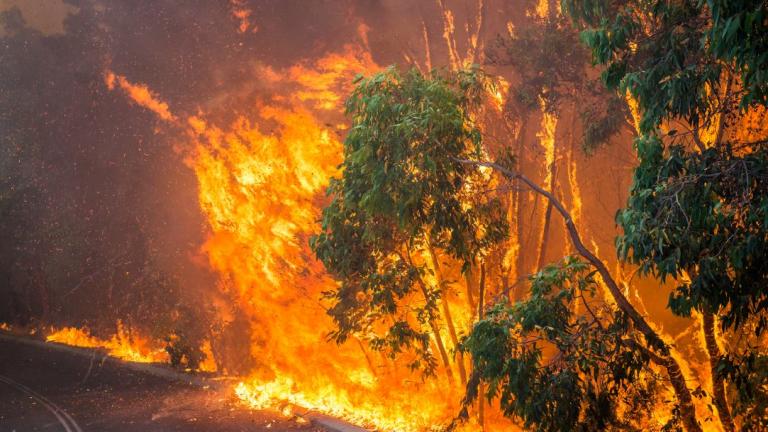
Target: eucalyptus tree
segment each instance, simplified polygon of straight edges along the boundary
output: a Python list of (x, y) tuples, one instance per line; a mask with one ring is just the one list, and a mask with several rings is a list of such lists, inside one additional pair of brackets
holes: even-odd
[[(437, 365), (429, 341), (432, 337), (445, 363), (449, 365), (438, 322), (438, 303), (445, 303), (445, 286), (429, 275), (437, 270), (428, 253), (430, 245), (468, 267), (504, 236), (508, 225), (495, 197), (481, 186), (493, 177), (525, 187), (549, 201), (564, 220), (572, 245), (587, 264), (569, 264), (564, 276), (533, 284), (534, 301), (517, 307), (529, 326), (520, 336), (549, 331), (549, 313), (537, 313), (536, 306), (553, 301), (549, 295), (582, 296), (593, 286), (592, 274), (596, 272), (607, 288), (610, 299), (591, 320), (584, 321), (574, 313), (560, 317), (560, 328), (543, 339), (525, 367), (537, 369), (547, 368), (554, 359), (557, 369), (569, 369), (569, 379), (551, 381), (548, 393), (572, 396), (551, 399), (546, 417), (534, 400), (525, 400), (525, 371), (516, 359), (517, 351), (486, 338), (497, 331), (510, 334), (517, 319), (501, 319), (498, 313), (489, 314), (477, 322), (461, 351), (471, 354), (473, 367), (464, 408), (480, 397), (514, 403), (505, 408), (505, 413), (541, 430), (569, 430), (594, 424), (619, 426), (633, 423), (629, 416), (640, 412), (656, 397), (653, 391), (638, 398), (631, 377), (653, 375), (651, 360), (665, 371), (678, 399), (669, 427), (681, 420), (689, 430), (698, 430), (691, 395), (673, 352), (625, 296), (603, 262), (585, 246), (570, 214), (556, 197), (514, 169), (514, 158), (505, 151), (493, 162), (481, 146), (480, 133), (472, 115), (483, 94), (482, 75), (474, 69), (453, 75), (425, 77), (415, 70), (402, 75), (394, 68), (359, 82), (347, 105), (353, 125), (345, 142), (343, 176), (330, 184), (331, 202), (324, 211), (322, 232), (311, 241), (315, 252), (341, 285), (327, 294), (334, 302), (330, 312), (338, 325), (332, 336), (339, 343), (354, 335), (369, 339), (373, 347), (397, 354), (407, 351), (414, 355), (412, 365), (433, 373)], [(607, 375), (590, 376), (608, 364), (616, 366), (614, 382), (605, 388)], [(578, 413), (563, 417), (569, 406), (576, 406)], [(508, 365), (501, 368), (488, 368), (488, 362)], [(592, 421), (580, 424), (588, 411)], [(555, 350), (554, 358), (541, 355)], [(484, 349), (493, 343), (497, 349)]]
[(326, 294), (334, 302), (329, 312), (338, 326), (331, 336), (339, 343), (353, 336), (369, 341), (372, 347), (393, 355), (408, 354), (411, 366), (432, 374), (437, 366), (431, 343), (436, 346), (449, 377), (454, 362), (462, 382), (466, 382), (465, 366), (461, 358), (452, 363), (450, 348), (443, 339), (441, 329), (446, 326), (455, 348), (458, 344), (458, 332), (451, 314), (448, 298), (455, 282), (447, 278), (441, 261), (456, 262), (464, 272), (481, 265), (487, 251), (506, 237), (508, 228), (499, 200), (484, 192), (491, 178), (482, 168), (461, 163), (457, 159), (475, 157), (482, 152), (480, 130), (467, 118), (485, 92), (487, 81), (479, 70), (468, 70), (453, 74), (433, 72), (429, 78), (414, 70), (403, 73), (392, 67), (369, 78), (358, 77), (355, 90), (346, 102), (346, 111), (353, 124), (344, 142), (344, 159), (341, 177), (332, 180), (328, 190), (332, 200), (323, 212), (321, 233), (311, 240), (312, 250), (341, 285)]
[[(513, 151), (520, 160), (522, 169), (537, 164), (542, 156), (527, 141), (533, 136), (529, 132), (540, 125), (533, 120), (540, 116), (546, 116), (548, 121), (554, 123), (552, 142), (541, 143), (552, 148), (544, 149), (546, 177), (543, 186), (557, 196), (567, 195), (567, 185), (564, 189), (558, 182), (562, 177), (557, 173), (571, 169), (570, 159), (575, 158), (579, 150), (590, 156), (621, 133), (632, 130), (631, 115), (623, 99), (594, 80), (589, 51), (579, 43), (579, 34), (551, 1), (545, 13), (531, 12), (542, 3), (533, 1), (524, 1), (521, 6), (530, 12), (519, 18), (506, 34), (498, 36), (487, 50), (487, 65), (511, 72), (509, 94), (504, 103), (505, 120), (514, 126), (509, 132), (516, 137)], [(514, 220), (520, 249), (538, 248), (538, 257), (518, 253), (516, 266), (518, 278), (543, 266), (551, 253), (549, 244), (553, 221), (553, 208), (551, 202), (544, 202), (542, 227), (537, 227), (533, 219), (542, 200), (538, 195), (529, 203), (525, 194), (514, 188), (509, 197), (517, 211)], [(536, 233), (535, 244), (531, 244), (532, 233)], [(530, 220), (526, 215), (530, 210)]]
[[(505, 415), (521, 419), (527, 430), (543, 431), (566, 430), (572, 431), (641, 430), (646, 426), (658, 401), (659, 377), (648, 369), (648, 358), (630, 335), (631, 323), (626, 314), (610, 306), (600, 298), (596, 273), (590, 265), (574, 257), (566, 257), (561, 263), (546, 266), (530, 278), (530, 297), (512, 304), (506, 298), (490, 307), (484, 319), (478, 322), (462, 347), (473, 354), (475, 371), (467, 389), (466, 400), (470, 401), (478, 397), (498, 397), (500, 407)], [(478, 395), (480, 381), (488, 383), (485, 395)]]
[[(331, 311), (340, 326), (335, 336), (340, 342), (353, 333), (382, 334), (371, 338), (373, 345), (399, 352), (416, 340), (419, 357), (434, 368), (426, 324), (434, 325), (444, 285), (419, 284), (436, 266), (426, 266), (423, 251), (437, 238), (441, 251), (469, 264), (492, 240), (485, 233), (506, 231), (503, 218), (491, 216), (478, 225), (484, 229), (466, 231), (467, 224), (447, 224), (460, 218), (436, 216), (435, 203), (465, 212), (477, 205), (485, 215), (495, 215), (492, 202), (477, 197), (474, 206), (459, 205), (462, 179), (487, 178), (482, 168), (491, 168), (498, 178), (524, 186), (546, 199), (564, 220), (572, 246), (585, 263), (568, 259), (559, 266), (547, 267), (531, 279), (531, 297), (512, 305), (503, 296), (475, 326), (461, 348), (473, 357), (464, 408), (477, 398), (499, 399), (504, 413), (539, 431), (641, 428), (658, 400), (658, 387), (668, 382), (675, 396), (666, 429), (702, 430), (693, 401), (706, 393), (690, 389), (673, 349), (628, 300), (603, 262), (584, 245), (571, 215), (556, 196), (521, 174), (508, 155), (494, 161), (482, 148), (472, 112), (481, 88), (470, 71), (452, 78), (419, 76), (415, 71), (403, 77), (391, 70), (360, 82), (347, 107), (354, 123), (345, 147), (344, 175), (329, 188), (334, 200), (324, 214), (324, 229), (313, 245), (319, 257), (342, 282), (340, 288), (328, 294), (337, 301)], [(765, 326), (766, 194), (765, 117), (766, 5), (757, 1), (664, 2), (565, 0), (563, 10), (573, 18), (596, 63), (604, 65), (603, 81), (622, 98), (628, 93), (639, 114), (638, 165), (628, 205), (616, 218), (625, 231), (616, 244), (619, 257), (662, 279), (673, 277), (678, 285), (670, 297), (670, 309), (681, 316), (700, 310), (713, 378), (713, 401), (724, 429), (765, 429), (768, 376), (762, 338)], [(722, 355), (714, 335), (715, 318), (727, 332), (747, 336), (726, 342), (728, 353)], [(610, 301), (601, 303), (590, 297), (596, 273), (603, 282)], [(758, 116), (758, 128), (748, 134), (738, 128), (749, 117)], [(425, 288), (417, 308), (411, 300), (419, 285)], [(650, 376), (649, 386), (638, 386), (634, 379)], [(481, 247), (456, 247), (474, 244), (479, 237), (489, 242)], [(439, 346), (440, 329), (432, 330)]]
[[(627, 207), (616, 216), (625, 233), (617, 241), (619, 257), (664, 280), (671, 277), (677, 286), (670, 295), (669, 308), (676, 314), (689, 317), (694, 309), (700, 313), (711, 367), (713, 401), (725, 430), (768, 428), (764, 331), (766, 323), (768, 268), (766, 217), (768, 209), (768, 153), (765, 109), (768, 104), (768, 5), (760, 0), (729, 1), (721, 0), (666, 2), (566, 0), (562, 4), (582, 32), (582, 39), (592, 51), (594, 61), (605, 67), (602, 77), (606, 85), (620, 94), (627, 94), (638, 104), (640, 133), (635, 146), (639, 160)], [(728, 338), (723, 355), (716, 339), (715, 324), (717, 319)], [(748, 131), (748, 118), (758, 126)], [(732, 418), (730, 403), (739, 419)]]
[[(531, 111), (539, 109), (559, 117), (568, 112), (578, 117), (582, 131), (581, 146), (585, 152), (592, 153), (605, 144), (625, 127), (631, 128), (631, 114), (621, 98), (590, 78), (592, 71), (589, 51), (579, 44), (579, 32), (569, 24), (568, 19), (552, 7), (544, 18), (530, 13), (526, 18), (525, 25), (514, 29), (509, 35), (499, 35), (487, 51), (487, 65), (492, 66), (510, 67), (514, 75), (514, 83), (510, 89), (510, 96), (506, 101), (506, 111), (525, 127)], [(533, 8), (535, 1), (526, 2), (525, 7)]]

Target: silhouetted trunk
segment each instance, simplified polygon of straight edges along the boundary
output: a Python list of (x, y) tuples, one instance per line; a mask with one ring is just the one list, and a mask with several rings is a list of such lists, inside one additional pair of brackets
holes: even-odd
[[(439, 331), (439, 327), (434, 319), (430, 318), (429, 320), (429, 324), (436, 344), (445, 368), (447, 376), (451, 385), (453, 385), (454, 381), (449, 357)], [(428, 294), (425, 287), (421, 287), (423, 288), (423, 293), (426, 299), (428, 298)]]
[[(453, 322), (447, 297), (447, 288), (443, 277), (438, 259), (433, 246), (428, 238), (427, 242), (427, 246), (437, 281), (441, 294), (441, 302), (445, 321), (455, 349), (458, 348), (458, 339), (456, 330)], [(466, 372), (463, 360), (463, 355), (461, 352), (457, 352), (457, 361), (456, 361), (459, 372), (461, 383), (465, 386), (467, 382)]]
[[(543, 268), (546, 263), (546, 255), (549, 237), (551, 221), (551, 217), (553, 206), (551, 201), (548, 201), (545, 213), (544, 225), (542, 231), (542, 237), (541, 237), (539, 253), (536, 270)], [(550, 165), (550, 183), (549, 188), (552, 195), (555, 195), (556, 179), (557, 172), (555, 159)]]
[(722, 355), (716, 341), (715, 328), (715, 319), (713, 314), (706, 312), (702, 314), (702, 324), (707, 353), (708, 351), (712, 383), (712, 388), (713, 400), (723, 427), (726, 432), (733, 432), (735, 427), (726, 398), (724, 378), (718, 371), (718, 365)]
[(474, 297), (475, 286), (473, 277), (472, 266), (464, 273), (465, 283), (466, 281), (467, 300), (469, 308), (474, 311), (476, 308), (476, 304)]
[[(485, 263), (483, 262), (480, 269), (479, 298), (477, 311), (478, 315), (478, 320), (482, 320), (484, 316), (485, 296), (485, 282), (486, 274)], [(478, 418), (481, 429), (483, 432), (485, 430), (484, 413), (484, 392), (485, 394), (484, 386), (481, 381), (478, 388), (479, 399), (478, 408)]]
[(32, 283), (37, 288), (40, 301), (41, 310), (41, 314), (39, 318), (40, 323), (45, 324), (50, 323), (50, 296), (45, 275), (43, 271), (39, 269), (35, 269), (32, 273), (33, 274)]
[[(454, 381), (449, 357), (439, 331), (439, 328), (434, 318), (430, 317), (429, 324), (436, 344), (445, 368), (447, 376), (451, 385), (453, 385)], [(419, 275), (416, 280), (421, 289), (425, 302), (428, 302), (430, 297), (425, 283), (420, 275)], [(413, 264), (410, 254), (410, 251), (407, 251), (408, 255), (408, 260), (412, 266)]]
[[(516, 231), (518, 246), (518, 253), (516, 259), (516, 272), (513, 281), (518, 280), (526, 274), (524, 270), (524, 254), (522, 252), (526, 245), (524, 241), (524, 230), (525, 226), (524, 219), (524, 214), (525, 206), (523, 205), (524, 195), (519, 189), (515, 188), (515, 196), (517, 209), (516, 220)], [(523, 118), (521, 128), (518, 136), (517, 149), (516, 155), (519, 157), (524, 154), (524, 146), (527, 122), (527, 118)], [(517, 292), (510, 298), (513, 300), (519, 300)]]
[(357, 338), (356, 337), (354, 338), (358, 345), (365, 358), (370, 371), (374, 377), (378, 377), (378, 372), (374, 365), (374, 364), (370, 356), (362, 342)]

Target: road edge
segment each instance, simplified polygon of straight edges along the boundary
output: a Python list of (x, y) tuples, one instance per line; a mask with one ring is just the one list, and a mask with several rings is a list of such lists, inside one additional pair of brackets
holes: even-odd
[[(100, 361), (108, 361), (116, 365), (171, 381), (184, 383), (205, 389), (212, 389), (225, 390), (232, 382), (176, 371), (160, 364), (131, 362), (111, 356), (103, 350), (96, 348), (90, 348), (76, 347), (55, 342), (47, 342), (33, 337), (0, 331), (0, 340), (7, 340), (26, 344), (41, 348), (51, 349), (85, 357), (90, 357), (97, 353), (100, 357)], [(324, 414), (302, 408), (294, 411), (305, 411), (295, 414), (314, 424), (325, 428), (332, 432), (372, 432), (370, 430)]]

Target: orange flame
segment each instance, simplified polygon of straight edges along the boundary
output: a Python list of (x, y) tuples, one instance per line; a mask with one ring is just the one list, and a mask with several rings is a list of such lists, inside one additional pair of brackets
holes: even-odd
[[(326, 274), (321, 264), (313, 259), (306, 239), (317, 231), (324, 190), (341, 163), (340, 115), (339, 111), (344, 92), (349, 91), (354, 73), (370, 73), (378, 69), (367, 53), (348, 46), (343, 52), (330, 54), (310, 64), (299, 64), (282, 71), (262, 67), (262, 78), (276, 89), (270, 105), (258, 103), (253, 113), (240, 116), (227, 127), (212, 123), (203, 112), (180, 121), (146, 85), (130, 83), (127, 79), (108, 71), (105, 84), (112, 90), (118, 85), (136, 103), (153, 111), (161, 119), (186, 128), (191, 151), (187, 162), (197, 176), (199, 205), (207, 221), (210, 234), (202, 248), (209, 258), (210, 266), (221, 274), (220, 289), (232, 297), (251, 322), (250, 354), (260, 365), (233, 390), (244, 403), (257, 409), (272, 408), (283, 411), (287, 403), (333, 415), (364, 425), (392, 431), (429, 430), (451, 419), (458, 413), (461, 391), (444, 376), (424, 381), (406, 366), (406, 362), (389, 359), (369, 350), (361, 341), (333, 347), (325, 339), (333, 324), (318, 299), (335, 283)], [(98, 340), (76, 329), (67, 329), (51, 338), (74, 345), (107, 347), (111, 342)], [(445, 299), (454, 309), (455, 323), (461, 333), (470, 327), (474, 312), (462, 308), (464, 301), (454, 294)], [(215, 370), (214, 358), (210, 355), (200, 369)], [(486, 426), (499, 421), (498, 413), (486, 413)], [(233, 318), (223, 310), (218, 318), (226, 324)], [(444, 270), (451, 279), (460, 276), (449, 266)], [(449, 341), (448, 328), (441, 328), (441, 337)], [(464, 430), (476, 430), (480, 427), (471, 421)], [(201, 350), (212, 355), (210, 344), (204, 343)], [(496, 95), (500, 104), (506, 90), (506, 86)]]
[(87, 348), (104, 348), (110, 356), (133, 362), (148, 363), (168, 363), (168, 355), (162, 347), (158, 347), (150, 339), (131, 331), (124, 326), (121, 321), (117, 321), (117, 332), (109, 339), (102, 339), (92, 336), (87, 328), (82, 329), (71, 327), (67, 327), (52, 331), (46, 338), (46, 341)]
[(134, 84), (130, 82), (123, 76), (114, 74), (112, 71), (107, 71), (105, 75), (105, 83), (110, 90), (114, 90), (117, 84), (129, 97), (132, 100), (137, 104), (152, 111), (165, 121), (171, 121), (175, 120), (175, 116), (170, 111), (168, 104), (157, 99), (156, 95), (151, 92), (147, 86), (140, 84)]
[[(271, 98), (280, 102), (279, 106), (260, 105), (252, 118), (241, 116), (228, 127), (215, 126), (200, 116), (187, 119), (195, 152), (189, 163), (198, 178), (200, 204), (212, 232), (203, 247), (213, 268), (223, 274), (221, 288), (233, 295), (252, 322), (251, 355), (262, 363), (251, 375), (234, 389), (242, 401), (257, 409), (271, 408), (281, 410), (289, 403), (387, 431), (427, 430), (457, 414), (460, 394), (442, 378), (424, 382), (406, 367), (368, 350), (363, 344), (350, 343), (331, 347), (325, 338), (332, 324), (318, 298), (335, 284), (313, 258), (306, 239), (317, 231), (324, 190), (331, 176), (338, 175), (342, 146), (336, 125), (343, 94), (350, 87), (353, 74), (378, 69), (367, 55), (349, 47), (342, 53), (330, 54), (309, 65), (300, 64), (280, 73), (270, 72), (271, 80), (280, 82), (281, 95)], [(457, 324), (466, 330), (470, 319), (457, 312)]]

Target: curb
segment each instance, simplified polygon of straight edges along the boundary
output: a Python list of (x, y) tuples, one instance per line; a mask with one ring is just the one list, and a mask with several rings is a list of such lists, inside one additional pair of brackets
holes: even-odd
[[(100, 361), (107, 361), (113, 364), (170, 381), (179, 382), (205, 389), (226, 390), (228, 381), (183, 373), (158, 364), (132, 362), (110, 356), (103, 350), (96, 348), (88, 348), (76, 347), (53, 342), (47, 342), (29, 337), (0, 331), (0, 341), (4, 340), (22, 343), (41, 348), (51, 349), (89, 358), (97, 353), (100, 357)], [(297, 415), (309, 421), (315, 425), (321, 426), (332, 432), (370, 432), (372, 431), (320, 413), (297, 408)], [(298, 413), (304, 411), (302, 415)]]

